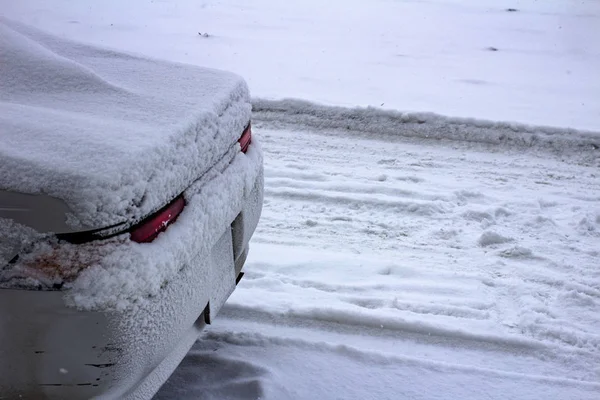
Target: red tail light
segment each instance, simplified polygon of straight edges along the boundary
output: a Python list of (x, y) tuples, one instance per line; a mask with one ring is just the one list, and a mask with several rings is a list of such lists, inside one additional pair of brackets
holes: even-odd
[(248, 148), (251, 143), (252, 135), (251, 129), (251, 125), (250, 122), (244, 131), (238, 142), (240, 143), (242, 153), (246, 153), (248, 149)]
[(152, 242), (159, 234), (167, 229), (168, 225), (175, 221), (185, 206), (185, 201), (183, 197), (179, 196), (168, 205), (132, 228), (130, 232), (131, 240), (140, 243), (145, 243)]

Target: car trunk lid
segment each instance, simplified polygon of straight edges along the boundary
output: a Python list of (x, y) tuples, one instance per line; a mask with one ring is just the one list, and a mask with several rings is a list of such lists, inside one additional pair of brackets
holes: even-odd
[[(36, 197), (38, 206), (56, 214), (66, 224), (59, 229), (67, 232), (90, 230), (123, 224), (132, 224), (160, 209), (179, 195), (236, 145), (250, 118), (251, 108), (247, 86), (239, 76), (215, 70), (164, 62), (84, 45), (51, 36), (15, 22), (0, 18), (0, 116), (0, 190), (13, 199), (24, 194)], [(55, 207), (45, 208), (43, 199), (53, 199)], [(18, 220), (13, 209), (12, 218)], [(0, 218), (7, 218), (7, 211)]]

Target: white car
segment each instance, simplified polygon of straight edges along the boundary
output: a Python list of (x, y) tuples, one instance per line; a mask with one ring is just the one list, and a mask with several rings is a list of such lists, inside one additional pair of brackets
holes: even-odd
[(261, 150), (250, 132), (251, 106), (247, 86), (241, 78), (229, 73), (192, 66), (169, 63), (68, 41), (0, 17), (0, 254), (0, 399), (150, 399), (174, 370), (198, 336), (199, 331), (215, 317), (241, 277), (250, 238), (258, 223), (263, 201), (263, 171)]

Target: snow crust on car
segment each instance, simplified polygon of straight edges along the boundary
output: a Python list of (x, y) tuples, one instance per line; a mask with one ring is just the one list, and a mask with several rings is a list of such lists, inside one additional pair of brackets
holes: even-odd
[[(58, 285), (65, 289), (66, 302), (71, 306), (84, 310), (122, 311), (134, 309), (158, 294), (181, 270), (209, 259), (211, 248), (238, 214), (244, 202), (251, 194), (255, 184), (262, 175), (262, 151), (255, 137), (247, 153), (242, 153), (233, 148), (223, 160), (185, 192), (187, 204), (177, 221), (151, 243), (143, 244), (132, 242), (126, 234), (104, 241), (96, 241), (81, 245), (42, 239), (30, 235), (31, 251), (21, 256), (15, 264), (0, 273), (0, 287), (36, 287), (49, 290)], [(54, 270), (47, 268), (34, 275), (35, 271), (27, 266), (39, 259), (48, 259), (49, 255), (53, 262), (61, 267)], [(215, 290), (225, 283), (220, 280), (210, 281), (210, 274), (207, 274), (206, 289)]]
[(247, 86), (241, 77), (221, 71), (165, 62), (85, 45), (45, 34), (29, 27), (0, 17), (0, 142), (0, 189), (34, 194), (43, 193), (64, 200), (71, 210), (69, 225), (77, 229), (98, 228), (140, 219), (163, 206), (201, 176), (233, 147), (250, 119), (251, 107)]
[[(209, 258), (212, 247), (234, 219), (262, 173), (262, 152), (256, 139), (246, 154), (232, 151), (234, 158), (227, 158), (201, 181), (196, 184), (185, 193), (187, 205), (175, 223), (151, 244), (138, 244), (129, 240), (115, 241), (93, 265), (82, 272), (65, 293), (69, 304), (81, 309), (124, 310), (137, 306), (158, 293), (182, 268)], [(226, 283), (219, 280), (207, 283), (206, 288), (212, 290)], [(81, 250), (73, 247), (73, 251), (77, 252)]]

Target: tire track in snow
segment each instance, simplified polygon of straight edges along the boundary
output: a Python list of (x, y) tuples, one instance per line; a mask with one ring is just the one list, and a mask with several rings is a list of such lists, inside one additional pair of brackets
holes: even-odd
[(306, 339), (284, 337), (259, 333), (243, 333), (231, 331), (222, 331), (220, 332), (209, 332), (202, 338), (206, 340), (231, 344), (238, 346), (250, 346), (265, 347), (274, 346), (293, 347), (308, 351), (316, 351), (326, 353), (334, 353), (360, 361), (365, 361), (369, 364), (391, 365), (398, 364), (407, 367), (423, 367), (445, 373), (460, 371), (475, 376), (501, 376), (512, 379), (535, 381), (539, 383), (565, 385), (600, 391), (600, 383), (559, 377), (552, 377), (530, 373), (521, 373), (481, 367), (475, 367), (453, 363), (429, 360), (422, 358), (385, 354), (357, 348), (343, 344), (333, 344), (322, 342), (314, 342)]
[[(430, 195), (421, 191), (408, 190), (398, 187), (390, 187), (374, 184), (357, 183), (349, 184), (341, 184), (337, 183), (332, 179), (323, 178), (315, 182), (314, 175), (309, 175), (314, 179), (303, 179), (299, 180), (294, 177), (290, 178), (286, 177), (273, 178), (272, 171), (268, 171), (268, 178), (270, 178), (270, 184), (269, 189), (278, 188), (290, 188), (317, 191), (325, 191), (344, 194), (353, 194), (368, 195), (377, 194), (379, 196), (383, 195), (392, 197), (413, 198), (420, 200), (431, 201), (449, 201), (449, 197), (436, 194)], [(384, 175), (380, 175), (376, 180), (385, 181), (388, 177)]]
[[(227, 306), (221, 317), (221, 322), (209, 329), (209, 337), (219, 341), (232, 335), (241, 336), (247, 335), (265, 337), (263, 345), (269, 347), (281, 339), (290, 341), (290, 345), (299, 340), (309, 349), (320, 351), (321, 344), (332, 347), (350, 345), (360, 353), (375, 354), (385, 358), (407, 357), (433, 364), (449, 364), (492, 371), (515, 373), (526, 376), (535, 375), (552, 380), (556, 377), (570, 381), (575, 385), (579, 382), (585, 387), (595, 387), (598, 383), (598, 374), (594, 370), (594, 358), (584, 352), (579, 352), (576, 358), (572, 355), (566, 356), (553, 345), (540, 347), (540, 342), (507, 342), (503, 339), (497, 341), (490, 337), (485, 340), (475, 340), (469, 335), (448, 336), (436, 334), (435, 330), (429, 334), (398, 330), (385, 326), (374, 325), (357, 330), (351, 320), (334, 322), (315, 319), (308, 315), (266, 313), (235, 306)], [(244, 346), (253, 345), (250, 343), (237, 343)], [(277, 352), (282, 355), (286, 350), (282, 349)]]
[(377, 328), (399, 333), (407, 333), (451, 339), (455, 342), (468, 342), (471, 346), (475, 342), (492, 345), (513, 350), (525, 349), (542, 351), (548, 347), (545, 343), (520, 337), (516, 335), (500, 335), (493, 332), (486, 332), (482, 330), (468, 330), (457, 326), (453, 328), (418, 318), (402, 318), (395, 315), (382, 313), (376, 314), (357, 309), (337, 309), (332, 307), (322, 308), (309, 306), (305, 307), (291, 308), (280, 314), (267, 310), (255, 312), (252, 307), (245, 307), (238, 304), (232, 304), (224, 310), (225, 317), (231, 314), (241, 316), (241, 320), (248, 320), (250, 315), (254, 321), (263, 321), (293, 317), (296, 320), (310, 320), (328, 324), (345, 325), (349, 327), (360, 327)]
[(392, 196), (388, 196), (384, 194), (374, 197), (355, 191), (352, 195), (333, 190), (317, 190), (306, 187), (299, 189), (288, 187), (284, 189), (279, 189), (275, 188), (265, 189), (265, 194), (271, 198), (276, 197), (304, 202), (326, 202), (338, 204), (343, 204), (351, 208), (358, 208), (369, 206), (374, 209), (380, 208), (385, 209), (390, 212), (399, 212), (424, 216), (429, 216), (433, 214), (439, 214), (447, 212), (445, 206), (447, 202), (413, 201), (404, 201)]

